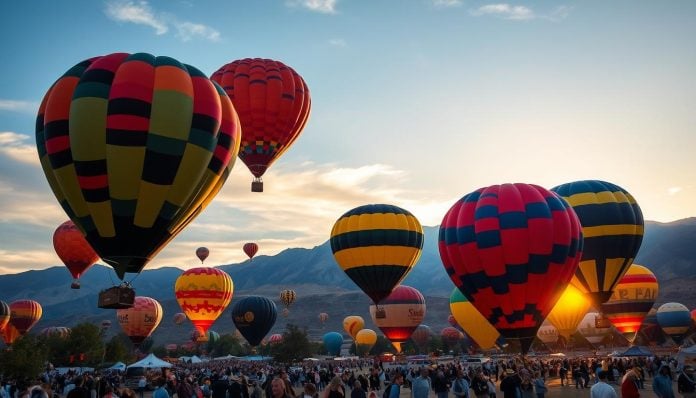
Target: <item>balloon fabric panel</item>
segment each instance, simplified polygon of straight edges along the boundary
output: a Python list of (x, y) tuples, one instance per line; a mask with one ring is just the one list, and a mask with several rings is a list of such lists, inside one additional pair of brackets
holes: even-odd
[(11, 311), (9, 305), (3, 301), (0, 300), (0, 332), (4, 329), (9, 322)]
[(42, 306), (37, 302), (33, 300), (18, 300), (9, 304), (10, 312), (11, 313), (9, 323), (15, 328), (16, 328), (20, 335), (26, 334), (42, 317)]
[(205, 336), (209, 328), (227, 307), (232, 299), (234, 287), (231, 277), (225, 272), (215, 268), (203, 267), (196, 267), (188, 270), (178, 277), (175, 283), (175, 297), (182, 310), (199, 332), (201, 336)]
[(253, 346), (258, 346), (267, 333), (271, 330), (277, 319), (277, 309), (274, 302), (264, 297), (256, 296), (250, 296), (237, 301), (233, 306), (231, 315), (234, 323), (237, 329), (248, 342)]

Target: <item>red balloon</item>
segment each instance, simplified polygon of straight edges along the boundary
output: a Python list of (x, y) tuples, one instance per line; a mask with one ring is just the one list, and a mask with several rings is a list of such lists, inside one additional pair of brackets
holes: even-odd
[(416, 289), (412, 287), (404, 285), (398, 285), (391, 293), (388, 297), (380, 301), (376, 307), (373, 303), (369, 308), (372, 319), (375, 324), (392, 343), (401, 343), (408, 340), (424, 318), (426, 310), (426, 304), (423, 295)]
[(209, 249), (206, 247), (198, 247), (196, 251), (196, 255), (200, 260), (202, 264), (209, 255)]
[(85, 271), (91, 267), (99, 258), (94, 250), (84, 237), (81, 232), (70, 219), (60, 225), (55, 231), (53, 237), (53, 243), (56, 253), (63, 262), (75, 280), (73, 284), (73, 288), (79, 288), (79, 284), (77, 281)]
[(441, 332), (441, 338), (448, 346), (452, 346), (456, 345), (459, 341), (463, 339), (463, 333), (453, 327), (445, 327)]
[(247, 255), (251, 260), (254, 257), (258, 250), (258, 245), (255, 243), (250, 243), (245, 243), (243, 247), (243, 250)]

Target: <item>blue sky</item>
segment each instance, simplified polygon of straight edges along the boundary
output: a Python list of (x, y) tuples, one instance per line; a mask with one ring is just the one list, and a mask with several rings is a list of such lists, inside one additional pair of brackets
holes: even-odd
[(209, 74), (228, 62), (245, 57), (265, 57), (283, 61), (304, 76), (312, 94), (312, 113), (303, 134), (266, 175), (264, 194), (249, 193), (250, 173), (240, 161), (216, 201), (156, 258), (150, 267), (194, 265), (194, 249), (203, 244), (211, 249), (210, 264), (243, 261), (242, 243), (259, 241), (260, 254), (273, 254), (288, 247), (311, 247), (327, 240), (334, 221), (344, 212), (361, 204), (381, 202), (399, 205), (413, 212), (425, 225), (436, 225), (457, 198), (482, 186), (507, 182), (527, 182), (549, 187), (579, 179), (602, 179), (621, 185), (635, 196), (648, 220), (669, 221), (696, 215), (696, 111), (696, 23), (696, 3), (688, 1), (658, 2), (648, 1), (518, 2), (431, 0), (85, 1), (7, 2), (0, 17), (3, 57), (0, 74), (0, 274), (59, 265), (51, 243), (52, 231), (66, 218), (50, 192), (38, 164), (33, 137), (35, 112), (46, 89), (69, 67), (85, 58), (115, 52), (142, 52), (172, 56)]

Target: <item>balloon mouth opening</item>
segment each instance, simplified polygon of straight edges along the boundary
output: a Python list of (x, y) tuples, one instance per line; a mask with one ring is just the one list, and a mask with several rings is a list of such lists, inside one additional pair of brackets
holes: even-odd
[(145, 266), (150, 260), (149, 258), (140, 256), (108, 256), (101, 259), (107, 264), (113, 268), (120, 280), (125, 280), (125, 273), (140, 273)]

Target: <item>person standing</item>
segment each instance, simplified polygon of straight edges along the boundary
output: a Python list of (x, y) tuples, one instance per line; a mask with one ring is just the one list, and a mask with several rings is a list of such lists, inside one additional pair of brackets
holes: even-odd
[(512, 367), (505, 370), (505, 374), (501, 381), (500, 385), (500, 389), (503, 393), (505, 398), (519, 398), (521, 395), (521, 390), (520, 388), (522, 380)]
[(621, 383), (621, 394), (622, 398), (636, 398), (640, 397), (638, 386), (638, 378), (640, 377), (635, 367), (626, 372), (623, 379)]
[(478, 371), (476, 375), (472, 381), (471, 386), (474, 391), (476, 398), (489, 398), (489, 386), (484, 374), (483, 371)]
[(462, 370), (457, 370), (457, 374), (452, 386), (452, 391), (456, 398), (469, 398), (469, 391), (470, 387), (468, 381), (464, 378), (464, 374)]
[(270, 381), (272, 394), (270, 398), (291, 398), (287, 393), (285, 382), (280, 378), (275, 377)]
[(683, 397), (688, 398), (696, 398), (696, 378), (694, 374), (694, 369), (691, 365), (686, 365), (682, 371), (677, 380), (678, 392), (682, 394)]
[(366, 398), (366, 393), (364, 389), (362, 388), (362, 384), (360, 381), (356, 380), (353, 384), (353, 389), (352, 387), (350, 398)]
[(608, 379), (608, 372), (603, 370), (598, 372), (598, 377), (599, 381), (592, 386), (590, 390), (590, 398), (617, 398), (617, 394), (613, 387), (612, 387), (607, 383)]
[(422, 368), (418, 377), (414, 378), (412, 382), (411, 395), (412, 398), (428, 398), (428, 395), (432, 387), (431, 382), (429, 376), (429, 372), (427, 368)]
[(152, 398), (170, 398), (169, 394), (165, 388), (166, 384), (166, 380), (162, 377), (161, 377), (157, 379), (156, 384), (158, 388), (153, 392)]
[(654, 393), (660, 398), (676, 398), (673, 390), (671, 374), (670, 368), (666, 365), (662, 365), (659, 369), (658, 373), (653, 380), (652, 388)]
[(545, 384), (545, 381), (540, 372), (536, 372), (535, 377), (533, 381), (534, 387), (536, 393), (536, 397), (539, 398), (544, 398), (546, 393), (547, 393), (548, 389)]
[(144, 394), (147, 383), (146, 377), (143, 374), (138, 381), (138, 390), (139, 398), (144, 398)]
[(436, 394), (438, 398), (448, 398), (448, 393), (450, 386), (448, 383), (443, 371), (442, 370), (438, 370), (432, 382), (432, 388)]

